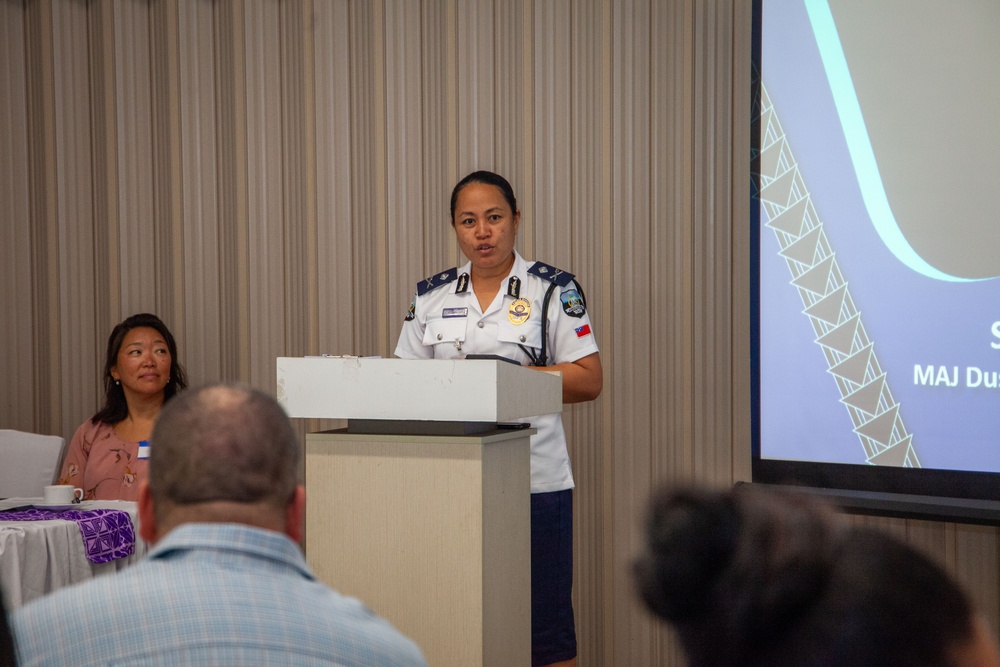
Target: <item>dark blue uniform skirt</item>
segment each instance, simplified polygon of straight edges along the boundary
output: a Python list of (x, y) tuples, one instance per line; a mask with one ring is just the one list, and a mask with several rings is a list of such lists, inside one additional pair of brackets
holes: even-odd
[(532, 665), (536, 667), (574, 658), (577, 654), (577, 647), (572, 599), (572, 573), (573, 567), (572, 538), (572, 489), (555, 492), (531, 494), (531, 521), (532, 647)]

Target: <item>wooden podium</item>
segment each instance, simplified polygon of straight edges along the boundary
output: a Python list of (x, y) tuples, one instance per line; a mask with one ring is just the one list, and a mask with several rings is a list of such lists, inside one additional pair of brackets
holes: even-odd
[(421, 647), (429, 664), (438, 667), (530, 665), (530, 474), (529, 439), (535, 429), (503, 428), (509, 420), (561, 411), (561, 377), (497, 360), (410, 360), (343, 357), (277, 359), (278, 398), (290, 416), (348, 419), (347, 428), (306, 435), (306, 557), (319, 579), (342, 593), (358, 597)]

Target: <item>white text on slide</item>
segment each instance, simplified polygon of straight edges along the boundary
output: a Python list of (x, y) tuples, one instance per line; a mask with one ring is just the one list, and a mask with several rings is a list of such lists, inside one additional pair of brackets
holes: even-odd
[(964, 370), (964, 374), (960, 375), (959, 366), (939, 366), (914, 364), (914, 384), (919, 386), (948, 387), (958, 387), (960, 379), (964, 379), (964, 386), (970, 388), (989, 388), (994, 389), (1000, 387), (1000, 371), (994, 370), (985, 370), (975, 366), (967, 366)]

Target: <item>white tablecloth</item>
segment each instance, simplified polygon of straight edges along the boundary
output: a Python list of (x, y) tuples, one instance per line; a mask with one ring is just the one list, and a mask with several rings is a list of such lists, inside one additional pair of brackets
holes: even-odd
[[(136, 534), (136, 546), (133, 556), (97, 565), (88, 560), (78, 524), (67, 520), (18, 521), (0, 521), (0, 582), (8, 609), (13, 609), (58, 588), (91, 579), (96, 576), (114, 572), (137, 562), (145, 554), (146, 546), (139, 536), (136, 503), (125, 501), (87, 501), (79, 505), (79, 509), (115, 509), (129, 512)], [(41, 501), (41, 498), (13, 498), (0, 501), (0, 511)]]

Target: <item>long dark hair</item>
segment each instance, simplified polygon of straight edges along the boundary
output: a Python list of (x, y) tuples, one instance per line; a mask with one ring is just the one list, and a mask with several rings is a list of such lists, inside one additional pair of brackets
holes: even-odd
[(92, 423), (118, 424), (128, 416), (129, 412), (123, 388), (112, 377), (111, 370), (117, 363), (117, 357), (127, 333), (133, 329), (144, 327), (155, 329), (163, 336), (171, 356), (170, 378), (164, 390), (164, 403), (179, 391), (184, 389), (187, 385), (186, 375), (178, 360), (176, 341), (164, 323), (155, 315), (148, 313), (138, 313), (130, 316), (115, 326), (109, 337), (104, 372), (105, 404), (91, 419)]
[(518, 212), (516, 197), (511, 184), (502, 176), (490, 171), (481, 170), (470, 173), (457, 183), (452, 192), (450, 203), (450, 213), (452, 221), (454, 222), (455, 209), (460, 191), (466, 186), (472, 183), (480, 183), (494, 186), (500, 189), (505, 199), (510, 206), (512, 215)]

